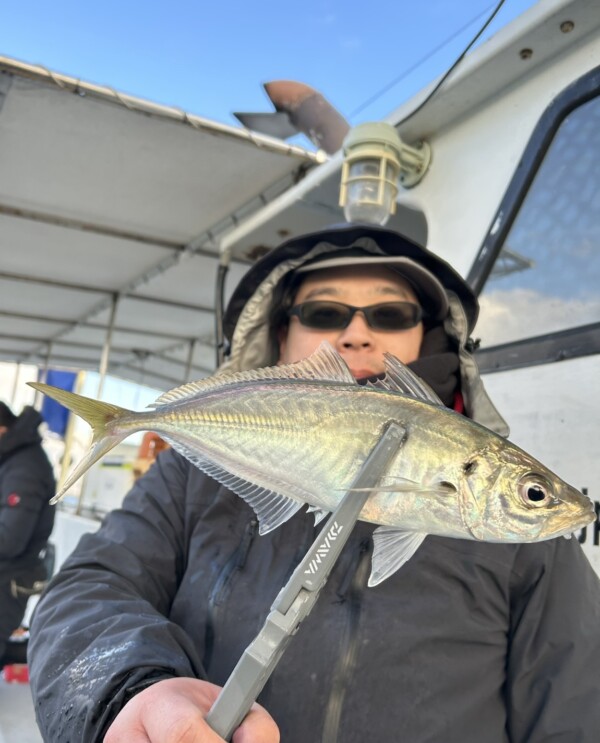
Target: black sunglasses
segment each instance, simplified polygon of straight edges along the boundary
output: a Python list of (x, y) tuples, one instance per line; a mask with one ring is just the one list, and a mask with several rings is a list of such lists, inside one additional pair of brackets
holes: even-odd
[(310, 328), (322, 330), (337, 330), (346, 329), (357, 311), (362, 312), (368, 325), (375, 330), (395, 331), (408, 329), (414, 327), (421, 321), (423, 314), (421, 307), (414, 303), (402, 301), (380, 303), (363, 307), (357, 307), (342, 303), (322, 300), (324, 301), (308, 301), (295, 306), (289, 311), (288, 316), (297, 316), (301, 324)]

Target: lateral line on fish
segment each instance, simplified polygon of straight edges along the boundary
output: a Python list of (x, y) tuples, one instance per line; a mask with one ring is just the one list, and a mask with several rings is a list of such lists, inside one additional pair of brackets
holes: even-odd
[[(262, 387), (276, 387), (287, 388), (293, 386), (302, 386), (317, 390), (330, 389), (350, 390), (355, 388), (359, 390), (378, 392), (391, 392), (387, 390), (379, 389), (355, 383), (325, 379), (295, 378), (253, 379), (257, 383), (253, 386), (258, 390)], [(222, 384), (198, 391), (194, 394), (186, 397), (178, 397), (171, 400), (162, 400), (162, 396), (147, 406), (150, 409), (155, 410), (165, 405), (169, 405), (175, 408), (186, 404), (200, 398), (208, 400), (225, 392), (231, 393), (238, 389), (247, 389), (248, 381), (235, 379), (229, 381), (223, 380)]]

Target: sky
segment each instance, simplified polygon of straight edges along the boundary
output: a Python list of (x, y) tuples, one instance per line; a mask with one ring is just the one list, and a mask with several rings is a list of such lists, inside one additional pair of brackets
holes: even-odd
[[(353, 124), (383, 118), (447, 69), (497, 6), (497, 0), (382, 0), (374, 5), (361, 0), (305, 0), (301, 4), (267, 0), (252, 3), (239, 0), (178, 0), (116, 1), (35, 0), (25, 3), (4, 3), (0, 36), (0, 54), (124, 92), (224, 123), (238, 126), (233, 111), (268, 111), (273, 110), (261, 86), (266, 80), (294, 79), (315, 87)], [(483, 40), (534, 4), (536, 0), (506, 0), (483, 37)]]

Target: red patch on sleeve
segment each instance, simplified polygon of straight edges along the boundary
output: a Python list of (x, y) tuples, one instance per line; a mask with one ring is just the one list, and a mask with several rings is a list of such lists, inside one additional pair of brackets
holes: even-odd
[(20, 496), (16, 493), (12, 493), (8, 495), (7, 499), (7, 503), (9, 507), (13, 507), (17, 506), (20, 502), (21, 500)]
[(464, 414), (465, 412), (464, 404), (464, 400), (461, 392), (457, 391), (454, 396), (454, 401), (453, 408), (457, 413)]

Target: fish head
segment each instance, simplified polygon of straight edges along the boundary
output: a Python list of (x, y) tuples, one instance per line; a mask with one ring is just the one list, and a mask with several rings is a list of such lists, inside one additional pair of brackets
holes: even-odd
[(463, 486), (459, 490), (461, 516), (464, 525), (475, 539), (494, 542), (533, 542), (546, 540), (563, 535), (567, 536), (595, 520), (596, 514), (592, 501), (531, 456), (509, 442), (499, 439), (470, 457), (463, 464)]

